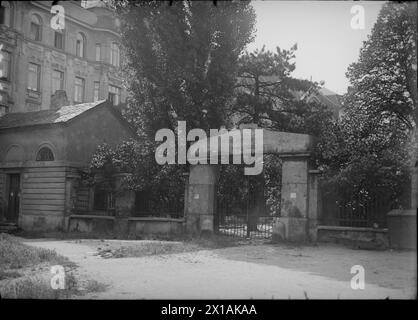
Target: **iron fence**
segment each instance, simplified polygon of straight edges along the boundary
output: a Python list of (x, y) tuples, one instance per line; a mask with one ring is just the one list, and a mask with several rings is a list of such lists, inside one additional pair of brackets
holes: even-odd
[(137, 192), (135, 200), (135, 208), (133, 214), (134, 217), (148, 217), (171, 218), (184, 218), (184, 197), (174, 198), (160, 199), (157, 201), (152, 198), (152, 194), (144, 192)]
[(365, 196), (357, 196), (349, 201), (339, 201), (331, 197), (323, 199), (322, 215), (320, 222), (322, 225), (335, 226), (356, 227), (387, 228), (386, 214), (395, 207), (395, 203), (388, 194), (379, 194), (367, 197)]

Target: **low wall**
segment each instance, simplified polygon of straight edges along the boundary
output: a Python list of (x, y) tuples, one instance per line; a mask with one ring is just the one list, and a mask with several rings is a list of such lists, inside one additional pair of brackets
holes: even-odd
[(184, 219), (161, 218), (153, 217), (132, 217), (128, 219), (128, 231), (130, 235), (150, 235), (155, 234), (159, 235), (180, 234), (184, 233)]
[(85, 232), (112, 232), (126, 236), (141, 235), (164, 235), (181, 234), (184, 230), (184, 219), (161, 218), (155, 217), (136, 217), (116, 218), (112, 216), (88, 215), (71, 215), (69, 218), (69, 222), (68, 231)]
[(357, 248), (366, 249), (383, 249), (389, 247), (388, 234), (388, 229), (380, 229), (368, 228), (352, 227), (330, 226), (321, 226), (321, 225), (317, 227), (317, 241), (322, 242), (327, 242), (342, 243), (351, 245)]
[(63, 230), (63, 215), (41, 215), (43, 214), (35, 215), (26, 215), (28, 214), (19, 216), (18, 225), (22, 230), (29, 231), (56, 231)]
[(416, 217), (417, 213), (416, 210), (404, 210), (396, 209), (391, 211), (387, 214), (387, 218), (389, 233), (389, 241), (391, 248), (398, 249), (417, 249), (417, 224)]
[(114, 228), (114, 222), (115, 218), (110, 216), (92, 215), (70, 215), (69, 220), (68, 231), (73, 232), (113, 232)]

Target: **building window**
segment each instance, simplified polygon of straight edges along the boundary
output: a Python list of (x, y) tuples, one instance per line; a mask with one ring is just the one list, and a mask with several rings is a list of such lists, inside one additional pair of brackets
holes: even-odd
[(119, 48), (117, 43), (113, 42), (111, 45), (110, 57), (110, 61), (113, 66), (119, 67), (119, 62), (120, 64), (119, 58), (120, 60), (120, 55)]
[(77, 34), (76, 45), (76, 55), (79, 57), (84, 58), (85, 56), (85, 52), (86, 40), (85, 36), (81, 33), (79, 33)]
[(2, 58), (0, 61), (0, 79), (6, 80), (10, 80), (11, 59), (11, 56), (9, 52), (5, 51), (1, 51), (2, 57)]
[(96, 61), (101, 61), (101, 45), (100, 43), (96, 43), (95, 50), (96, 57), (95, 58)]
[(62, 32), (56, 31), (55, 30), (54, 37), (54, 47), (58, 49), (63, 49), (64, 43), (64, 37)]
[(38, 152), (36, 157), (36, 161), (54, 161), (54, 156), (50, 148), (46, 147), (42, 147)]
[(41, 41), (42, 35), (42, 23), (40, 18), (36, 15), (32, 15), (31, 17), (30, 32), (30, 38), (35, 41)]
[(0, 7), (0, 25), (4, 25), (10, 27), (10, 19), (11, 15), (10, 4), (6, 1), (2, 1)]
[(84, 100), (84, 96), (85, 82), (83, 78), (76, 77), (75, 80), (74, 98), (74, 102), (77, 103), (82, 103)]
[(121, 89), (115, 86), (109, 85), (109, 90), (108, 97), (109, 101), (111, 101), (114, 106), (117, 106), (120, 102), (120, 95)]
[(40, 90), (40, 72), (41, 66), (33, 63), (29, 63), (28, 74), (28, 90), (39, 92)]
[(99, 94), (100, 86), (100, 82), (94, 82), (94, 102), (99, 100)]
[(64, 72), (62, 72), (58, 70), (53, 70), (52, 75), (52, 94), (56, 94), (54, 93), (58, 90), (64, 90)]

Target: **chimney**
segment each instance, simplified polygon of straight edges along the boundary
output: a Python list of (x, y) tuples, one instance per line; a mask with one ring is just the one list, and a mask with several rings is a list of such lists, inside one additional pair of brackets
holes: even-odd
[(54, 93), (51, 97), (51, 102), (50, 109), (55, 110), (60, 108), (63, 106), (69, 105), (69, 102), (67, 98), (66, 91), (64, 90), (56, 90), (55, 95)]

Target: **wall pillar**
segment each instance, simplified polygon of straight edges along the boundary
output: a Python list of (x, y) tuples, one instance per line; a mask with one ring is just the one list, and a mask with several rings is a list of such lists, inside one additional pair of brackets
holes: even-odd
[(309, 170), (308, 173), (309, 188), (308, 189), (308, 237), (310, 241), (317, 242), (317, 230), (318, 222), (320, 218), (321, 210), (321, 196), (319, 186), (319, 170)]
[(214, 216), (216, 212), (216, 187), (219, 173), (217, 165), (208, 165), (198, 164), (190, 167), (189, 181), (185, 199), (186, 227), (187, 232), (194, 234), (204, 232), (214, 232)]
[(76, 174), (69, 174), (66, 179), (65, 202), (65, 208), (63, 220), (63, 230), (68, 231), (69, 229), (70, 216), (74, 213), (75, 206), (77, 199), (77, 188), (79, 188), (80, 184), (80, 176)]
[(135, 207), (135, 192), (125, 187), (126, 179), (131, 175), (128, 173), (121, 173), (113, 176), (115, 187), (114, 199), (115, 215), (114, 230), (116, 234), (124, 236), (128, 234), (128, 219), (132, 214)]
[(308, 198), (309, 194), (308, 177), (308, 156), (302, 156), (282, 157), (282, 173), (281, 204), (281, 215), (280, 220), (284, 223), (285, 234), (284, 238), (288, 241), (309, 241), (309, 226), (308, 221), (309, 205)]

